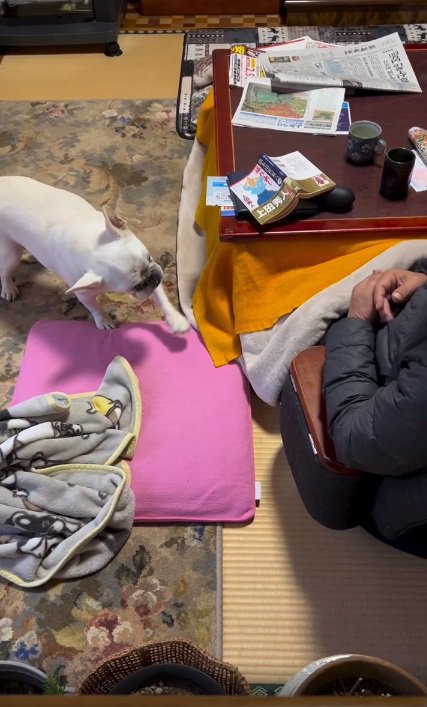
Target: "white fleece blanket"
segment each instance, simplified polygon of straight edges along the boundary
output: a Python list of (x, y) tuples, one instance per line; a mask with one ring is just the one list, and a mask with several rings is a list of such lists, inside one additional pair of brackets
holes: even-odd
[[(269, 405), (276, 406), (293, 357), (302, 350), (319, 342), (331, 322), (340, 317), (347, 311), (353, 286), (375, 269), (384, 270), (391, 267), (410, 268), (419, 258), (427, 256), (427, 238), (399, 243), (371, 260), (348, 276), (314, 296), (292, 313), (279, 319), (273, 327), (261, 331), (240, 335), (242, 354), (239, 361), (243, 371), (257, 395)], [(194, 222), (194, 216), (201, 190), (202, 170), (205, 148), (195, 140), (184, 174), (177, 234), (177, 261), (178, 287), (181, 305), (188, 318), (197, 327), (192, 308), (192, 297), (198, 280), (206, 261), (203, 238)]]
[(319, 342), (330, 324), (345, 313), (348, 309), (352, 288), (375, 269), (383, 270), (394, 267), (410, 268), (419, 258), (427, 256), (427, 238), (400, 243), (390, 248), (335, 284), (327, 288), (308, 300), (291, 314), (281, 318), (272, 328), (240, 336), (242, 351), (240, 363), (247, 377), (258, 396), (271, 406), (278, 405), (282, 387), (288, 372), (293, 357), (302, 350)]

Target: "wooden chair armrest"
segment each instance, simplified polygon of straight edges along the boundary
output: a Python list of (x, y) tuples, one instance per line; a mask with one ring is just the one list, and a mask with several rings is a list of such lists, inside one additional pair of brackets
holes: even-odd
[(361, 471), (347, 468), (336, 459), (334, 444), (328, 433), (325, 403), (322, 393), (323, 370), (325, 359), (325, 346), (318, 346), (310, 347), (295, 356), (291, 364), (290, 373), (293, 384), (300, 401), (313, 446), (322, 465), (337, 473), (347, 475), (362, 475)]

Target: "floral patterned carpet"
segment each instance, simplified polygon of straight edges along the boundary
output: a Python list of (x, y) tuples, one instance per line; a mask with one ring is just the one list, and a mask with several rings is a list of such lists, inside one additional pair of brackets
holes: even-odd
[[(190, 640), (212, 654), (218, 654), (219, 636), (217, 556), (219, 551), (218, 530), (215, 526), (157, 526), (135, 526), (129, 540), (112, 562), (100, 572), (76, 581), (54, 582), (35, 590), (23, 590), (4, 581), (0, 581), (0, 658), (25, 661), (49, 673), (59, 671), (70, 687), (75, 688), (94, 667), (113, 655), (145, 643), (180, 638)], [(65, 103), (41, 102), (0, 102), (0, 174), (26, 175), (79, 193), (97, 207), (107, 203), (114, 204), (165, 270), (164, 283), (172, 299), (176, 302), (175, 251), (176, 224), (182, 173), (191, 145), (175, 133), (175, 101), (81, 101)], [(88, 314), (76, 299), (64, 296), (65, 287), (60, 279), (46, 271), (26, 254), (15, 276), (22, 295), (13, 304), (0, 300), (0, 407), (5, 407), (12, 394), (28, 332), (39, 319), (89, 319)], [(112, 314), (119, 322), (152, 320), (161, 317), (151, 302), (142, 305), (124, 295), (112, 295), (108, 297)]]

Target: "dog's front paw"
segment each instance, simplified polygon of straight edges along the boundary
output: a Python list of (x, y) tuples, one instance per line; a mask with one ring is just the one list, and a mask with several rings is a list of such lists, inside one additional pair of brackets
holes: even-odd
[(98, 329), (103, 330), (110, 330), (116, 328), (117, 324), (110, 315), (103, 313), (105, 314), (99, 315), (94, 315), (95, 324)]
[(177, 311), (175, 311), (170, 313), (166, 316), (166, 320), (169, 326), (174, 333), (185, 333), (190, 329), (190, 325), (188, 321), (184, 315)]
[(17, 286), (13, 283), (8, 284), (3, 286), (1, 290), (1, 298), (7, 301), (14, 301), (19, 295), (19, 290)]

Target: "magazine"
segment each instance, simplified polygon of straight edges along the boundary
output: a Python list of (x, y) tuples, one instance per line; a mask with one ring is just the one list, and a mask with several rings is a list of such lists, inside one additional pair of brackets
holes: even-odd
[(345, 88), (324, 88), (294, 92), (280, 93), (272, 90), (269, 79), (246, 80), (240, 102), (232, 119), (232, 125), (237, 126), (257, 127), (277, 130), (307, 133), (335, 134), (342, 109), (345, 93)]
[(262, 50), (246, 46), (238, 47), (234, 46), (230, 48), (229, 67), (229, 85), (243, 87), (246, 81), (250, 79), (266, 78), (264, 70), (260, 61), (259, 56)]
[(309, 199), (331, 190), (336, 186), (335, 182), (319, 169), (299, 152), (295, 151), (282, 156), (272, 157), (265, 154), (261, 154), (252, 170), (240, 179), (234, 180), (230, 174), (228, 180), (230, 190), (234, 196), (244, 207), (261, 224), (278, 220), (283, 218), (296, 208), (300, 199)]

